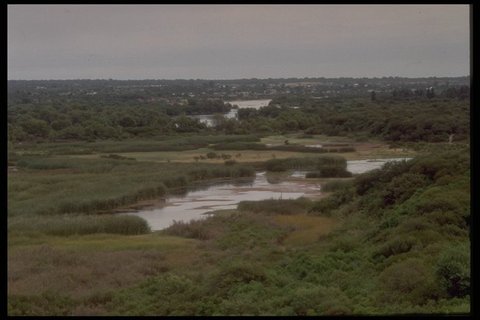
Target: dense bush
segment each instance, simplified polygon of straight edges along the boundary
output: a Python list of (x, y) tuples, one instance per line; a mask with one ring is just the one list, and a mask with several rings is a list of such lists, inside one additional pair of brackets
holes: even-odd
[(318, 213), (323, 215), (327, 215), (327, 216), (331, 214), (333, 210), (337, 209), (341, 206), (351, 202), (355, 197), (355, 193), (353, 188), (342, 188), (331, 195), (325, 198), (315, 202), (310, 209), (310, 212), (314, 213)]
[(209, 240), (212, 236), (209, 231), (204, 225), (205, 225), (203, 221), (194, 220), (189, 222), (176, 221), (164, 231), (166, 234), (202, 240)]
[(416, 192), (428, 185), (429, 181), (425, 176), (416, 174), (406, 173), (399, 176), (394, 177), (391, 181), (386, 187), (383, 192), (383, 202), (384, 206), (388, 206), (397, 203), (401, 203), (409, 198)]
[(412, 237), (406, 237), (405, 235), (401, 235), (393, 238), (386, 243), (381, 246), (375, 254), (375, 256), (382, 256), (386, 258), (395, 255), (407, 252), (417, 245), (418, 241)]
[(279, 214), (296, 214), (304, 212), (308, 209), (311, 204), (310, 200), (306, 198), (301, 197), (293, 200), (288, 199), (286, 200), (274, 200), (274, 199), (258, 201), (241, 201), (238, 205), (238, 210), (259, 213), (261, 212)]
[(286, 171), (292, 169), (297, 169), (310, 170), (315, 169), (322, 172), (327, 175), (335, 171), (335, 173), (346, 176), (352, 175), (346, 171), (346, 161), (343, 157), (336, 155), (323, 155), (316, 157), (294, 158), (277, 159), (273, 159), (267, 160), (264, 164), (265, 169), (269, 171), (276, 171), (274, 172)]
[(342, 189), (349, 188), (351, 187), (353, 183), (352, 180), (331, 180), (333, 181), (328, 181), (324, 184), (321, 186), (321, 190), (326, 192), (330, 192), (337, 191)]
[(329, 167), (318, 170), (320, 171), (308, 172), (306, 174), (306, 178), (328, 178), (339, 177), (337, 178), (346, 177), (350, 177), (353, 175), (352, 174), (344, 169), (340, 168), (335, 168)]
[(462, 244), (454, 245), (452, 244), (444, 249), (440, 255), (435, 267), (436, 276), (441, 285), (446, 291), (450, 297), (461, 297), (470, 294), (470, 253), (468, 244)]
[(422, 305), (431, 299), (437, 299), (441, 295), (432, 273), (428, 266), (423, 260), (415, 258), (409, 258), (388, 267), (381, 273), (379, 277), (383, 290), (382, 299), (392, 302), (400, 300), (405, 300), (415, 304)]

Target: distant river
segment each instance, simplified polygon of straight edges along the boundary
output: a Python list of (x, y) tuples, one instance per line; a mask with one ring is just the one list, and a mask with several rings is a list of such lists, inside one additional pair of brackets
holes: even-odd
[(253, 108), (258, 109), (262, 107), (267, 106), (273, 100), (271, 99), (262, 99), (260, 100), (241, 100), (229, 101), (225, 101), (225, 103), (229, 103), (232, 105), (236, 105), (240, 108)]
[[(237, 105), (239, 109), (246, 108), (251, 108), (258, 109), (262, 107), (266, 106), (270, 103), (271, 99), (262, 99), (260, 100), (242, 100), (228, 101), (224, 101), (224, 103), (230, 103), (233, 107), (233, 105)], [(214, 115), (195, 115), (191, 118), (199, 119), (199, 121), (205, 124), (210, 127), (214, 125)], [(238, 113), (238, 109), (231, 109), (229, 112), (224, 114), (224, 117), (228, 119), (237, 118)]]

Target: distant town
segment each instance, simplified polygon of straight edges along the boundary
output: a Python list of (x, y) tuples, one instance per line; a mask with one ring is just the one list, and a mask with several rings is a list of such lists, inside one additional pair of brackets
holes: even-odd
[(450, 77), (408, 78), (394, 77), (372, 78), (297, 78), (263, 79), (215, 80), (94, 80), (13, 80), (8, 81), (9, 98), (13, 99), (20, 94), (25, 99), (25, 93), (36, 102), (40, 102), (51, 93), (57, 96), (82, 96), (96, 98), (107, 96), (117, 96), (127, 100), (135, 100), (139, 102), (161, 102), (186, 104), (188, 98), (213, 98), (225, 100), (244, 99), (271, 99), (278, 96), (285, 95), (308, 96), (314, 99), (322, 99), (338, 97), (368, 97), (374, 90), (378, 96), (413, 95), (422, 95), (432, 88), (438, 93), (451, 88), (457, 88), (470, 85), (470, 77)]

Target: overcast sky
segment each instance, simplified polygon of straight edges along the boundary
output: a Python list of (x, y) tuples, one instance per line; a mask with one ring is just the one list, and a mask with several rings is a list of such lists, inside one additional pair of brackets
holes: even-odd
[(207, 5), (8, 5), (8, 79), (219, 79), (297, 77), (465, 76), (469, 75), (470, 37), (468, 5)]

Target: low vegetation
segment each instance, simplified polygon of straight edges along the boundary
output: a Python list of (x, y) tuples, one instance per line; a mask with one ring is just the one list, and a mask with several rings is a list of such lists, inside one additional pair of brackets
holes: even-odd
[[(381, 169), (347, 179), (325, 181), (321, 187), (332, 195), (317, 201), (307, 199), (250, 201), (241, 202), (236, 210), (216, 211), (212, 217), (187, 223), (179, 222), (160, 232), (145, 234), (140, 222), (137, 229), (122, 229), (121, 222), (108, 232), (109, 216), (63, 215), (31, 216), (21, 213), (22, 190), (29, 190), (28, 179), (39, 179), (61, 187), (65, 179), (55, 180), (56, 174), (83, 175), (90, 170), (98, 170), (93, 163), (111, 173), (119, 165), (128, 165), (141, 173), (141, 162), (98, 158), (95, 162), (74, 161), (66, 168), (59, 159), (26, 161), (17, 173), (9, 177), (9, 190), (15, 190), (14, 215), (9, 217), (9, 291), (8, 310), (11, 315), (271, 315), (360, 315), (446, 313), (468, 313), (470, 297), (470, 253), (469, 236), (470, 212), (469, 149), (453, 147), (439, 152), (421, 155), (412, 160), (390, 164)], [(162, 172), (198, 172), (196, 178), (217, 176), (207, 167), (171, 166), (162, 163), (156, 168)], [(310, 158), (304, 164), (316, 166), (319, 162)], [(218, 175), (234, 175), (229, 170)], [(148, 162), (150, 175), (154, 164)], [(293, 167), (292, 159), (284, 162)], [(226, 170), (231, 166), (220, 166)]]
[[(54, 80), (8, 81), (7, 127), (8, 141), (8, 227), (8, 314), (36, 316), (191, 316), (264, 315), (277, 316), (469, 314), (471, 297), (470, 232), (471, 220), (470, 159), (470, 77), (416, 79), (392, 77), (388, 78), (193, 80)], [(307, 171), (305, 183), (319, 183), (322, 194), (316, 198), (280, 199), (240, 202), (236, 209), (217, 210), (200, 220), (177, 222), (163, 230), (152, 232), (144, 219), (119, 212), (146, 205), (163, 205), (167, 197), (184, 195), (186, 191), (226, 181), (252, 180), (256, 170), (266, 171), (267, 182), (280, 183), (295, 170)], [(381, 169), (353, 176), (346, 170), (346, 160), (403, 156), (415, 159), (387, 164)], [(238, 108), (222, 100), (272, 99), (268, 106), (260, 108)], [(200, 122), (198, 115), (210, 115), (214, 126)], [(223, 117), (234, 107), (239, 117)]]

